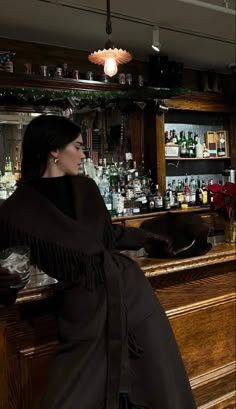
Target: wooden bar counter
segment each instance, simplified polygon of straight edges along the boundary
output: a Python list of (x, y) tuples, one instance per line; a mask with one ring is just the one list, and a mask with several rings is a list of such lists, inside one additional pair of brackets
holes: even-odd
[[(236, 377), (235, 362), (235, 293), (236, 251), (235, 244), (218, 243), (213, 236), (214, 243), (212, 248), (206, 255), (195, 258), (181, 259), (156, 259), (143, 256), (142, 251), (136, 252), (126, 252), (137, 261), (152, 285), (167, 314), (174, 332), (186, 367), (197, 404), (199, 409), (235, 409), (235, 381)], [(40, 409), (40, 398), (45, 382), (49, 358), (57, 341), (57, 332), (56, 323), (53, 312), (54, 300), (53, 296), (56, 285), (46, 275), (34, 273), (30, 282), (26, 288), (19, 293), (16, 303), (9, 307), (0, 307), (0, 409)]]

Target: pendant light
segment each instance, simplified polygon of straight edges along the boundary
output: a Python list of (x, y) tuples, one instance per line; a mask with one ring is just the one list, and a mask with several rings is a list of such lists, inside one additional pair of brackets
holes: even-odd
[(103, 50), (99, 50), (90, 54), (88, 58), (90, 62), (104, 66), (104, 73), (110, 77), (114, 76), (118, 70), (117, 65), (129, 62), (132, 58), (131, 54), (125, 50), (115, 48), (114, 45), (109, 36), (111, 35), (112, 31), (112, 27), (110, 15), (110, 0), (107, 0), (106, 5), (107, 3), (106, 26), (106, 32), (108, 35), (108, 39)]

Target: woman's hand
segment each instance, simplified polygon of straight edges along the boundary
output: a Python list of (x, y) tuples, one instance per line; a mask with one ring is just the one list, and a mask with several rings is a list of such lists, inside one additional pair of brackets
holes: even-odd
[(1, 289), (5, 289), (18, 286), (20, 287), (22, 285), (23, 287), (23, 284), (20, 276), (19, 273), (15, 272), (12, 272), (12, 273), (7, 269), (0, 266), (0, 292), (1, 290)]
[(190, 239), (186, 244), (181, 246), (182, 247), (178, 247), (178, 243), (172, 241), (171, 238), (172, 237), (168, 237), (163, 234), (158, 234), (150, 232), (148, 232), (148, 238), (146, 243), (145, 244), (145, 250), (151, 255), (155, 257), (155, 255), (159, 256), (168, 257), (173, 257), (185, 251), (191, 247), (192, 247), (195, 242), (195, 239)]
[(0, 305), (8, 306), (14, 303), (16, 299), (18, 290), (24, 287), (24, 285), (19, 274), (17, 272), (9, 273), (11, 272), (7, 269), (0, 266)]

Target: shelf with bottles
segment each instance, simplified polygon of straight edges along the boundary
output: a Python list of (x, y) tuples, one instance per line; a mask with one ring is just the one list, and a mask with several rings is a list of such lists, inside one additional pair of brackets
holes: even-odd
[(2, 72), (0, 74), (0, 86), (2, 87), (22, 88), (22, 92), (26, 92), (23, 87), (40, 89), (45, 90), (66, 90), (68, 95), (70, 90), (93, 91), (123, 91), (127, 93), (130, 92), (135, 95), (143, 94), (147, 98), (154, 97), (158, 98), (158, 93), (160, 94), (160, 98), (170, 97), (172, 93), (170, 88), (165, 88), (144, 84), (135, 78), (141, 78), (141, 75), (134, 76), (134, 80), (130, 82), (128, 80), (124, 83), (119, 83), (117, 79), (101, 76), (95, 80), (87, 74), (93, 74), (90, 72), (84, 74), (83, 78), (65, 77), (56, 75), (52, 76), (45, 76), (39, 73), (37, 74), (30, 74)]
[(227, 130), (223, 130), (225, 125), (226, 117), (224, 114), (204, 112), (191, 112), (181, 111), (177, 113), (175, 112), (167, 113), (165, 117), (165, 130), (164, 134), (165, 142), (165, 161), (171, 161), (211, 160), (213, 159), (222, 160), (231, 159), (229, 152), (229, 138)]
[(166, 157), (165, 160), (167, 161), (171, 160), (172, 161), (174, 160), (179, 161), (183, 161), (202, 160), (200, 161), (205, 160), (220, 160), (231, 159), (231, 157), (229, 156), (226, 156), (222, 157), (214, 157), (198, 158), (190, 158), (174, 157)]

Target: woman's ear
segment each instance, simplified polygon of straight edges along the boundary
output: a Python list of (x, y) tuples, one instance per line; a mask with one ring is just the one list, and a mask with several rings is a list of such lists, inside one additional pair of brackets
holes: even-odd
[(54, 160), (59, 158), (59, 150), (57, 149), (58, 150), (53, 150), (49, 152), (49, 157), (52, 157)]

